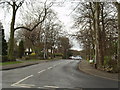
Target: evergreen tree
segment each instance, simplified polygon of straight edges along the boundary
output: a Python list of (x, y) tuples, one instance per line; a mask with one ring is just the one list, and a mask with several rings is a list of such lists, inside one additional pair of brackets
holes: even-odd
[(19, 43), (19, 48), (18, 52), (19, 50), (18, 54), (19, 52), (19, 56), (21, 59), (24, 54), (24, 49), (25, 51), (24, 46), (24, 42), (21, 40)]
[(7, 46), (8, 48), (7, 43), (5, 39), (5, 36), (3, 27), (1, 21), (0, 23), (0, 31), (2, 35), (2, 39), (1, 37), (2, 43), (2, 55), (7, 55)]

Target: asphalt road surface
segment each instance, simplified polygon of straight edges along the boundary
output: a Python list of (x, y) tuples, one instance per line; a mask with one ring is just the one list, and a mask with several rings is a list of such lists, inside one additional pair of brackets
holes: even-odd
[(2, 79), (2, 84), (3, 88), (39, 88), (43, 89), (54, 88), (88, 88), (118, 88), (118, 82), (116, 81), (109, 80), (98, 77), (92, 76), (93, 75), (88, 75), (85, 73), (79, 71), (78, 69), (78, 65), (79, 61), (77, 60), (57, 60), (59, 61), (54, 61), (46, 62), (30, 66), (27, 67), (10, 70), (2, 71), (3, 76)]

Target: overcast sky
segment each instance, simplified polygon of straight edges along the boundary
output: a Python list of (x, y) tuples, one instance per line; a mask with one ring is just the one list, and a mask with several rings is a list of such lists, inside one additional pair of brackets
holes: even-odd
[[(84, 0), (71, 0), (71, 2), (68, 0), (55, 0), (54, 1), (56, 4), (55, 5), (51, 7), (51, 8), (57, 12), (59, 14), (57, 15), (59, 19), (64, 25), (64, 31), (69, 32), (67, 33), (72, 34), (76, 32), (78, 30), (74, 29), (71, 29), (73, 22), (72, 14), (75, 12), (72, 12), (75, 7), (77, 6), (78, 2), (78, 1), (82, 1)], [(2, 23), (4, 27), (5, 31), (5, 36), (7, 37), (5, 37), (8, 41), (9, 35), (9, 31), (10, 33), (9, 27), (10, 25), (11, 15), (10, 11), (6, 10), (6, 8), (4, 8), (4, 9), (0, 7), (0, 14), (1, 12), (0, 16), (0, 20)], [(72, 49), (79, 50), (81, 50), (81, 48), (77, 41), (75, 39), (71, 39), (71, 42), (73, 45)], [(19, 17), (20, 17), (19, 13), (17, 13), (17, 18), (16, 22), (17, 22)], [(53, 0), (49, 0), (49, 1), (53, 1)], [(59, 2), (59, 7), (58, 5)], [(41, 0), (37, 0), (39, 1)], [(120, 1), (120, 0), (117, 0), (119, 1)], [(6, 11), (8, 12), (5, 12)]]
[[(63, 22), (65, 27), (64, 28), (65, 31), (69, 33), (67, 34), (73, 34), (78, 30), (74, 29), (71, 29), (72, 26), (74, 22), (73, 23), (72, 13), (71, 13), (78, 3), (74, 2), (76, 3), (68, 2), (67, 0), (63, 3), (65, 4), (61, 3), (59, 3), (63, 5), (60, 6), (55, 6), (51, 8), (54, 9), (57, 13), (58, 11), (58, 16), (61, 21)], [(71, 38), (70, 41), (73, 45), (72, 49), (77, 50), (81, 50), (82, 49), (78, 43), (76, 39)], [(63, 1), (65, 0), (61, 0)]]

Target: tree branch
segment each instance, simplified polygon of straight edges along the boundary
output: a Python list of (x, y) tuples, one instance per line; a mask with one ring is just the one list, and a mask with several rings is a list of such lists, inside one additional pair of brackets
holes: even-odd
[[(33, 28), (31, 29), (23, 26), (22, 27), (18, 27), (14, 29), (14, 31), (19, 29), (25, 29), (25, 30), (32, 31), (41, 23), (45, 20), (47, 14), (47, 10), (53, 5), (51, 5), (48, 8), (46, 8), (46, 2), (44, 3), (44, 12), (46, 13), (44, 14), (43, 19), (37, 23), (37, 24), (33, 26)], [(40, 17), (38, 18), (38, 21)], [(46, 0), (47, 1), (47, 0)], [(40, 15), (41, 16), (41, 15)]]
[(17, 5), (16, 6), (16, 10), (20, 7), (21, 7), (24, 2), (24, 0), (22, 1)]
[(14, 31), (18, 29), (25, 29), (29, 31), (30, 31), (32, 30), (26, 27), (22, 26), (23, 27), (18, 27), (14, 29)]
[(7, 2), (10, 6), (14, 6), (9, 2), (7, 0), (6, 4)]
[(5, 4), (6, 3), (10, 5), (11, 6), (13, 6), (10, 2), (6, 1), (2, 1), (1, 3), (0, 1), (0, 4)]
[(118, 10), (118, 2), (113, 2), (113, 3)]

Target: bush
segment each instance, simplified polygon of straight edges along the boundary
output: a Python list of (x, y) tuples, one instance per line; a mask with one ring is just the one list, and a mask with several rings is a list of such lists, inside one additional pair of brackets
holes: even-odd
[(117, 60), (110, 59), (112, 58), (108, 56), (105, 56), (104, 64), (105, 68), (105, 72), (106, 71), (114, 73), (117, 73), (118, 71)]
[(56, 53), (53, 55), (62, 57), (64, 55), (61, 53)]
[(105, 56), (104, 61), (104, 65), (107, 66), (109, 65), (109, 62), (111, 58), (109, 56)]
[(118, 72), (117, 60), (110, 60), (109, 62), (109, 66), (113, 68), (111, 71), (111, 72), (116, 73), (114, 72)]
[(39, 57), (43, 58), (44, 56), (44, 52), (40, 52), (39, 55)]
[(0, 55), (0, 62), (2, 62), (2, 55)]
[(29, 56), (25, 56), (21, 58), (24, 60), (29, 60), (31, 58)]
[(2, 56), (2, 62), (8, 62), (9, 61), (7, 56)]
[(34, 54), (36, 53), (32, 53), (32, 54), (22, 57), (23, 60), (27, 60), (36, 59), (38, 58), (38, 56)]
[(32, 56), (33, 56), (37, 55), (34, 53), (29, 54)]

